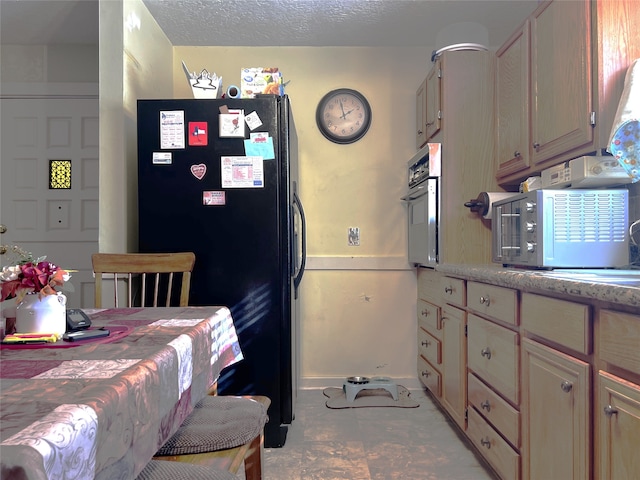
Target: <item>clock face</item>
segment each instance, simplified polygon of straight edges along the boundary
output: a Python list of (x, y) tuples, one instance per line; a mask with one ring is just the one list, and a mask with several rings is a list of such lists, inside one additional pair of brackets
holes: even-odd
[(336, 143), (345, 144), (352, 143), (363, 137), (369, 128), (371, 121), (371, 109), (365, 97), (357, 91), (343, 88), (331, 91), (322, 98), (318, 105), (316, 113), (316, 120), (321, 133), (328, 139)]

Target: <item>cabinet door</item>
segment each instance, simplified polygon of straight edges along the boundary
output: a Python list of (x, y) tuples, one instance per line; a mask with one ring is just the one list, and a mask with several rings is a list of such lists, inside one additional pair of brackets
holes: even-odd
[(416, 147), (419, 149), (425, 145), (427, 141), (426, 120), (426, 78), (416, 92)]
[(461, 428), (465, 430), (465, 414), (467, 390), (466, 361), (465, 312), (449, 305), (445, 305), (442, 310), (442, 327), (443, 331), (442, 354), (442, 380), (443, 384), (442, 401), (445, 407)]
[(438, 59), (428, 74), (426, 81), (426, 134), (427, 140), (432, 138), (441, 128), (441, 78), (442, 74), (441, 69), (441, 60)]
[(523, 379), (523, 478), (532, 480), (547, 479), (581, 480), (590, 478), (591, 431), (589, 418), (590, 412), (590, 368), (589, 364), (524, 338)]
[(525, 170), (529, 167), (529, 22), (527, 21), (514, 33), (496, 53), (496, 141), (497, 175), (498, 180), (506, 176)]
[(598, 478), (602, 480), (631, 479), (640, 479), (640, 458), (637, 453), (640, 445), (640, 386), (626, 381), (608, 373), (601, 371), (599, 375), (599, 404), (596, 419), (599, 423), (600, 430), (598, 439), (599, 447), (600, 474)]
[(593, 143), (593, 129), (591, 121), (592, 103), (591, 14), (589, 0), (569, 1), (555, 0), (541, 6), (531, 17), (531, 49), (532, 61), (531, 110), (532, 162), (536, 167), (548, 160), (573, 150)]

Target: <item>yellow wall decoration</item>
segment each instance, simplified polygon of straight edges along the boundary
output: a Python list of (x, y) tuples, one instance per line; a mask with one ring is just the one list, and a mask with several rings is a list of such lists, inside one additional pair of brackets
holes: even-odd
[(71, 160), (50, 160), (49, 165), (49, 189), (71, 189)]

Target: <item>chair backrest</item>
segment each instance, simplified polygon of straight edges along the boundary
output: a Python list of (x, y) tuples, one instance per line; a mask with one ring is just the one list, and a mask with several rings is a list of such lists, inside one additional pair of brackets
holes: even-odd
[[(179, 306), (188, 306), (191, 276), (195, 261), (195, 255), (191, 252), (180, 252), (178, 253), (162, 253), (152, 254), (130, 253), (125, 254), (105, 253), (97, 253), (92, 255), (92, 261), (95, 278), (95, 308), (102, 308), (103, 275), (113, 276), (114, 300), (114, 306), (119, 308), (118, 293), (118, 281), (126, 280), (127, 286), (127, 307), (133, 307), (135, 298), (139, 296), (139, 306), (143, 307), (172, 306), (171, 301), (178, 293), (178, 283), (174, 286), (174, 274), (181, 275), (179, 295)], [(158, 305), (159, 300), (165, 304)]]

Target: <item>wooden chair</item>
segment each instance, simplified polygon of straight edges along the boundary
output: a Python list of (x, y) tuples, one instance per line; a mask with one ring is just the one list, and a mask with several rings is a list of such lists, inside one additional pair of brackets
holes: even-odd
[[(179, 286), (179, 306), (187, 306), (189, 302), (189, 296), (191, 276), (195, 261), (195, 255), (191, 252), (182, 252), (178, 253), (161, 253), (153, 254), (131, 253), (120, 254), (116, 253), (97, 253), (92, 255), (93, 270), (95, 275), (95, 308), (102, 308), (103, 274), (113, 275), (113, 282), (115, 307), (119, 307), (118, 292), (118, 280), (126, 280), (128, 293), (126, 307), (134, 307), (134, 285), (140, 286), (140, 295), (139, 306), (144, 307), (171, 306), (172, 301), (178, 294), (178, 285), (174, 286), (174, 275), (178, 274), (182, 277)], [(159, 305), (159, 300), (164, 303)]]

